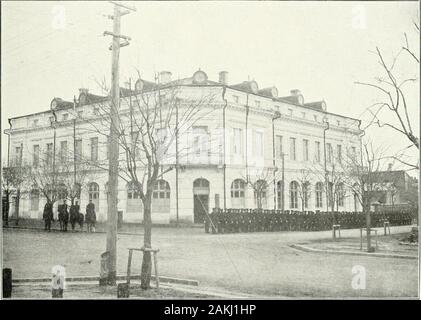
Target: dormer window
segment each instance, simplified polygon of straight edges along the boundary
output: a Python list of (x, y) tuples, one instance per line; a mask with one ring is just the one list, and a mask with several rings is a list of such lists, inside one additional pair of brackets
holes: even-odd
[(50, 116), (49, 118), (49, 122), (52, 123), (56, 120), (55, 119), (54, 116)]
[(33, 127), (34, 127), (38, 126), (39, 120), (37, 119), (36, 118), (33, 122)]
[(93, 110), (94, 115), (99, 115), (99, 107), (95, 107)]
[(339, 128), (340, 124), (340, 121), (338, 119), (337, 121), (337, 125)]
[(314, 121), (317, 122), (318, 122), (318, 119), (317, 115), (314, 115)]
[(292, 109), (288, 109), (289, 115), (290, 116), (294, 115), (293, 114), (293, 110)]
[(306, 113), (304, 112), (302, 112), (302, 118), (305, 119), (306, 117)]
[(261, 106), (261, 102), (259, 101), (255, 101), (256, 107), (260, 107)]
[(233, 95), (233, 99), (235, 103), (239, 103), (239, 96), (235, 95)]
[(64, 121), (68, 120), (68, 113), (64, 113), (66, 114), (63, 114), (62, 119)]

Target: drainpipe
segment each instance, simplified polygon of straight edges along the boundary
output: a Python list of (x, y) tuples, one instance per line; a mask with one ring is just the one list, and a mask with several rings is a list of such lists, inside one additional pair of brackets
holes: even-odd
[(224, 144), (223, 151), (224, 156), (223, 169), (223, 180), (224, 200), (224, 210), (226, 210), (226, 113), (227, 101), (225, 97), (226, 91), (226, 87), (224, 84), (223, 88), (222, 97), (225, 103), (223, 109), (223, 146)]
[(12, 125), (10, 117), (8, 120), (10, 128), (9, 131), (9, 133), (5, 133), (8, 135), (8, 148), (7, 163), (7, 167), (11, 166), (10, 165), (10, 133), (12, 129)]
[(328, 194), (329, 190), (327, 173), (326, 154), (326, 131), (329, 130), (329, 124), (328, 120), (323, 122), (327, 125), (326, 126), (324, 129), (323, 135), (324, 149), (324, 166), (325, 180), (326, 198), (326, 204), (327, 212), (329, 211), (329, 207)]
[(276, 165), (276, 161), (275, 142), (275, 130), (274, 121), (277, 119), (281, 118), (281, 114), (275, 113), (275, 115), (276, 116), (272, 117), (272, 143), (273, 163), (273, 189), (274, 197), (273, 195), (274, 203), (274, 210), (276, 210), (276, 169), (277, 171)]
[[(76, 180), (77, 175), (76, 170), (77, 170), (76, 161), (76, 151), (75, 153), (76, 147), (76, 114), (75, 112), (75, 117), (73, 123), (73, 147), (74, 147), (73, 151), (74, 157), (73, 155), (74, 169), (74, 186), (76, 190)], [(74, 110), (76, 110), (76, 98), (74, 95)]]
[(245, 143), (245, 158), (246, 172), (246, 176), (247, 182), (249, 181), (248, 162), (248, 124), (249, 108), (250, 110), (249, 103), (249, 93), (247, 93), (246, 96), (246, 106), (245, 104), (246, 110), (246, 119), (245, 136), (246, 136)]
[(55, 171), (56, 145), (56, 130), (57, 120), (57, 116), (54, 110), (52, 110), (53, 116), (54, 116), (54, 120), (53, 131), (54, 129), (53, 138), (53, 176), (53, 181), (52, 192), (56, 193), (55, 186)]
[(176, 130), (176, 169), (175, 173), (176, 177), (175, 179), (176, 185), (176, 227), (180, 226), (179, 225), (179, 152), (178, 147), (179, 149), (178, 123), (179, 110), (178, 107), (179, 100), (177, 98), (176, 103)]

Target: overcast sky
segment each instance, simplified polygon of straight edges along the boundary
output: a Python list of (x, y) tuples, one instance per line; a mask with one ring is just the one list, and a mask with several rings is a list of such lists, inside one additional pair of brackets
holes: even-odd
[[(218, 81), (218, 71), (225, 70), (229, 72), (229, 82), (233, 84), (249, 79), (256, 79), (260, 88), (276, 85), (280, 96), (287, 95), (291, 89), (300, 89), (307, 103), (325, 99), (329, 111), (351, 117), (369, 119), (366, 108), (378, 99), (376, 91), (356, 85), (354, 81), (369, 81), (379, 74), (380, 70), (375, 56), (371, 53), (379, 45), (389, 62), (404, 44), (403, 32), (407, 33), (412, 47), (418, 52), (419, 40), (412, 25), (412, 20), (417, 18), (418, 2), (306, 2), (135, 2), (138, 11), (122, 17), (122, 33), (132, 38), (130, 46), (121, 49), (121, 80), (135, 75), (138, 68), (146, 80), (153, 80), (154, 72), (170, 70), (174, 78), (191, 76), (199, 67), (205, 71), (211, 80)], [(101, 93), (96, 81), (105, 78), (110, 83), (111, 53), (108, 49), (111, 39), (102, 35), (105, 30), (112, 31), (112, 21), (104, 16), (112, 13), (112, 5), (107, 2), (12, 1), (2, 3), (1, 31), (2, 35), (1, 86), (2, 92), (2, 130), (8, 127), (7, 118), (48, 110), (52, 98), (59, 97), (71, 101), (81, 87), (89, 88), (91, 92)], [(406, 140), (387, 129), (372, 129), (369, 133), (378, 144), (390, 145), (391, 151), (401, 149), (408, 145)], [(419, 131), (419, 82), (407, 87), (407, 98), (417, 135)], [(419, 76), (419, 66), (403, 58), (397, 67), (400, 76)], [(7, 155), (7, 142), (2, 144), (2, 159)], [(8, 137), (2, 134), (2, 143)]]

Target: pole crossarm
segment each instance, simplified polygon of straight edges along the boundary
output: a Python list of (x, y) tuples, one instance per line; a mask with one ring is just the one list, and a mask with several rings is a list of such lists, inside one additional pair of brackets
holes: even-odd
[(105, 31), (104, 30), (103, 36), (108, 35), (115, 37), (121, 38), (125, 40), (130, 41), (131, 39), (130, 37), (123, 35), (114, 34), (113, 32)]

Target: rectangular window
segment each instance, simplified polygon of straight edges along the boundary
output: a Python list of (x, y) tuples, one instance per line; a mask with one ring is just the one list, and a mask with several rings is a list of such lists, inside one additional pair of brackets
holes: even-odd
[(278, 158), (282, 156), (283, 150), (283, 137), (279, 135), (276, 135), (276, 143), (275, 141), (276, 147), (276, 155)]
[(67, 161), (68, 153), (67, 145), (67, 141), (61, 141), (60, 144), (60, 158), (63, 162)]
[(263, 157), (263, 132), (257, 131), (255, 133), (255, 148), (256, 156), (261, 157)]
[(315, 160), (316, 162), (320, 162), (321, 155), (320, 144), (320, 143), (321, 142), (317, 141), (315, 143)]
[(290, 160), (291, 160), (295, 161), (296, 159), (296, 138), (290, 138)]
[(243, 130), (240, 128), (234, 128), (233, 131), (233, 153), (237, 155), (242, 155), (243, 153)]
[(208, 132), (208, 127), (206, 126), (194, 126), (193, 129), (193, 151), (196, 156), (203, 156), (207, 155), (208, 151), (208, 139), (209, 141)]
[(47, 165), (52, 165), (53, 159), (53, 143), (47, 143), (47, 160), (46, 158)]
[(235, 103), (239, 103), (239, 96), (233, 95), (233, 99)]
[(39, 165), (39, 156), (40, 150), (39, 145), (34, 145), (33, 148), (33, 166), (36, 167)]
[(98, 159), (98, 138), (96, 137), (90, 139), (91, 147), (91, 160), (93, 161), (97, 161)]
[(63, 121), (69, 120), (68, 119), (68, 114), (66, 113), (65, 114), (64, 113), (62, 117)]
[(74, 152), (75, 152), (76, 159), (81, 159), (82, 157), (82, 139), (79, 139), (75, 141), (75, 148)]
[(332, 162), (332, 147), (331, 143), (327, 143), (326, 146), (326, 150), (327, 162), (330, 163)]
[(33, 122), (33, 126), (35, 127), (39, 125), (38, 124), (39, 120), (37, 119), (36, 118)]
[(308, 161), (309, 159), (309, 152), (308, 147), (309, 141), (307, 139), (303, 139), (303, 161)]
[(341, 163), (342, 161), (342, 147), (341, 145), (337, 145), (337, 154), (338, 162)]

